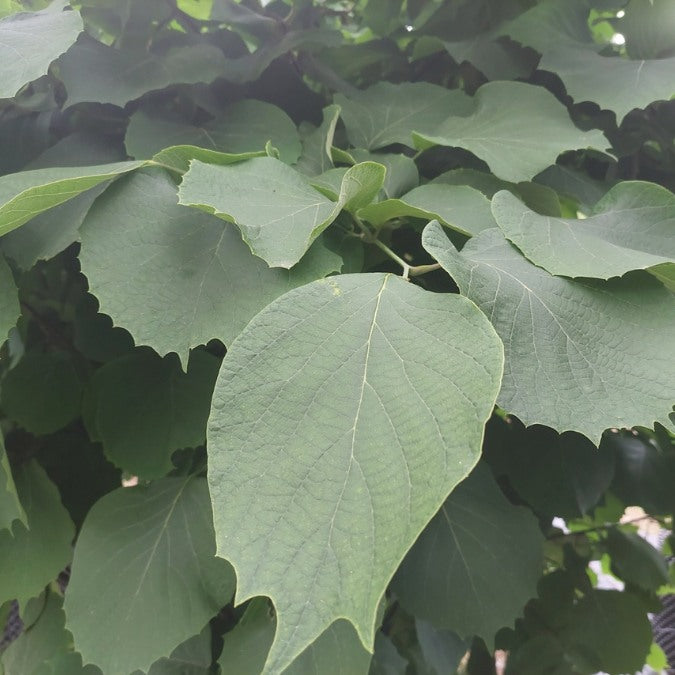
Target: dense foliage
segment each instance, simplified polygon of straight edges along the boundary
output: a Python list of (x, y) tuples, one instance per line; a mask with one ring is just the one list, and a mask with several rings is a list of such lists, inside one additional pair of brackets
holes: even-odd
[[(507, 674), (625, 673), (666, 664), (647, 617), (675, 587), (669, 538), (675, 506), (675, 454), (672, 413), (675, 373), (675, 0), (63, 0), (4, 0), (0, 7), (0, 626), (22, 620), (24, 631), (0, 651), (4, 675), (139, 674), (433, 675), (494, 672), (494, 649), (505, 652)], [(662, 532), (650, 542), (637, 533), (645, 523)]]

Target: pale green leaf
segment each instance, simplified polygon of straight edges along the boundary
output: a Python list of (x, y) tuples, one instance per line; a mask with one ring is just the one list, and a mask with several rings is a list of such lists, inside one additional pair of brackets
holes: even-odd
[(479, 191), (467, 186), (455, 186), (439, 184), (427, 184), (413, 189), (398, 199), (390, 199), (367, 206), (358, 212), (359, 217), (377, 226), (391, 219), (405, 216), (429, 220), (436, 219), (445, 225), (469, 237), (487, 228), (494, 228), (496, 224), (490, 210), (490, 202)]
[(12, 98), (22, 86), (46, 74), (50, 64), (73, 44), (83, 27), (82, 20), (77, 11), (63, 11), (68, 5), (68, 0), (55, 0), (50, 6), (43, 10), (35, 12), (23, 12), (5, 17), (0, 22), (0, 98)]
[(372, 648), (379, 601), (400, 560), (453, 487), (468, 474), (478, 458), (485, 419), (490, 415), (501, 377), (502, 348), (490, 326), (474, 305), (459, 296), (429, 293), (391, 274), (355, 274), (321, 280), (286, 293), (258, 314), (229, 348), (217, 382), (207, 436), (210, 453), (209, 481), (214, 508), (218, 553), (232, 562), (237, 572), (237, 603), (258, 595), (270, 596), (277, 610), (277, 630), (264, 673), (281, 672), (338, 617), (353, 622), (365, 646)]
[(492, 214), (506, 237), (533, 263), (556, 275), (605, 279), (622, 275), (629, 271), (648, 268), (665, 263), (675, 263), (675, 196), (669, 190), (652, 183), (625, 180), (613, 188), (596, 205), (590, 217), (583, 219), (565, 219), (542, 216), (532, 211), (509, 192), (500, 192), (492, 199)]
[(358, 162), (370, 161), (379, 163), (385, 166), (386, 170), (385, 180), (382, 189), (386, 198), (394, 199), (411, 190), (419, 185), (419, 174), (415, 162), (412, 158), (402, 154), (388, 153), (374, 153), (364, 150), (355, 149), (350, 151), (351, 156)]
[[(644, 108), (655, 100), (669, 100), (675, 93), (675, 57), (653, 60), (631, 60), (619, 57), (602, 56), (593, 51), (571, 47), (547, 50), (540, 61), (539, 69), (553, 72), (563, 81), (568, 93), (576, 102), (589, 101), (595, 102), (603, 109), (615, 111), (618, 123), (634, 108)], [(601, 148), (605, 145), (595, 146)]]
[(171, 460), (172, 453), (178, 449), (201, 446), (205, 439), (206, 423), (211, 396), (219, 366), (219, 360), (207, 352), (196, 350), (191, 353), (186, 374), (181, 369), (179, 360), (173, 354), (161, 358), (152, 350), (136, 351), (109, 362), (96, 371), (90, 382), (86, 404), (92, 415), (90, 432), (103, 446), (106, 455), (113, 464), (142, 479), (150, 480), (166, 475), (173, 467)]
[(660, 265), (650, 269), (649, 272), (658, 279), (670, 290), (675, 293), (675, 266), (669, 263), (668, 264)]
[(449, 116), (432, 131), (423, 133), (415, 131), (413, 135), (416, 147), (423, 148), (439, 145), (465, 148), (486, 162), (492, 171), (500, 178), (515, 182), (528, 180), (556, 161), (557, 157), (564, 151), (592, 147), (603, 150), (609, 144), (598, 130), (583, 132), (574, 126), (565, 108), (552, 94), (542, 87), (513, 81), (494, 81), (482, 85), (474, 95), (472, 112), (463, 116)]
[(4, 342), (11, 328), (15, 326), (17, 320), (21, 312), (18, 297), (18, 292), (11, 269), (0, 252), (0, 345)]
[(63, 427), (79, 416), (83, 386), (72, 359), (63, 352), (42, 352), (35, 350), (28, 350), (23, 356), (16, 366), (5, 375), (0, 392), (0, 399), (4, 414), (18, 423), (26, 430), (36, 435), (49, 434)]
[(470, 114), (472, 106), (470, 98), (460, 90), (449, 90), (443, 87), (424, 82), (396, 84), (381, 82), (349, 98), (339, 94), (333, 98), (341, 109), (341, 117), (345, 125), (349, 141), (354, 147), (372, 150), (397, 143), (413, 147), (412, 132), (416, 131), (423, 135), (433, 133), (440, 123), (451, 114), (458, 115)]
[(468, 639), (475, 635), (482, 637), (489, 646), (493, 643), (495, 633), (503, 626), (511, 625), (529, 599), (536, 596), (536, 584), (541, 575), (543, 539), (536, 518), (528, 509), (510, 504), (497, 485), (487, 466), (480, 464), (451, 494), (405, 558), (394, 579), (392, 587), (402, 604), (417, 617), (427, 620), (437, 627), (450, 629)]
[(176, 47), (161, 54), (114, 49), (92, 39), (81, 39), (58, 60), (59, 76), (65, 86), (67, 93), (66, 106), (84, 102), (108, 103), (122, 107), (127, 103), (151, 91), (162, 89), (172, 84), (185, 84), (208, 83), (225, 74), (226, 60), (222, 51), (216, 47), (205, 43)]
[(188, 171), (190, 162), (196, 159), (208, 164), (223, 165), (232, 164), (256, 157), (268, 156), (265, 150), (236, 153), (226, 153), (190, 145), (179, 145), (166, 148), (154, 155), (149, 165), (156, 164), (168, 169), (182, 174)]
[(672, 56), (675, 49), (675, 3), (671, 0), (631, 0), (625, 7), (623, 18), (616, 22), (616, 29), (625, 37), (626, 51), (632, 59), (657, 59), (668, 55)]
[(668, 415), (672, 405), (672, 383), (675, 377), (675, 343), (668, 338), (675, 330), (675, 298), (649, 275), (639, 272), (608, 282), (592, 280), (581, 282), (553, 276), (528, 261), (506, 240), (498, 229), (487, 230), (470, 240), (460, 254), (451, 245), (439, 224), (430, 224), (424, 232), (423, 245), (454, 278), (463, 294), (475, 302), (491, 320), (505, 345), (506, 364), (499, 405), (516, 415), (527, 425), (540, 422), (559, 431), (576, 430), (586, 435), (597, 445), (603, 430), (610, 427), (652, 426), (655, 420), (669, 426)]
[(65, 607), (68, 627), (85, 662), (96, 663), (104, 673), (129, 673), (137, 669), (145, 671), (159, 658), (170, 654), (178, 644), (195, 635), (214, 614), (230, 600), (234, 585), (234, 578), (227, 563), (216, 558), (211, 512), (206, 481), (198, 477), (164, 478), (143, 487), (121, 488), (100, 499), (88, 514), (77, 542)]
[(180, 204), (197, 207), (236, 223), (252, 252), (267, 262), (270, 267), (290, 268), (298, 262), (318, 235), (336, 218), (341, 209), (356, 210), (371, 202), (382, 187), (385, 171), (383, 166), (373, 162), (366, 162), (350, 167), (342, 178), (340, 195), (336, 204), (313, 188), (304, 176), (277, 159), (266, 157), (252, 159), (233, 166), (214, 166), (194, 161), (179, 188)]
[(27, 524), (26, 515), (19, 498), (7, 456), (2, 436), (0, 434), (0, 530), (11, 529), (12, 525), (15, 520), (19, 520), (25, 525)]
[(120, 162), (103, 165), (82, 167), (62, 167), (24, 171), (0, 177), (0, 236), (20, 226), (41, 213), (67, 201), (95, 186), (119, 175), (133, 170), (141, 166), (143, 162)]
[(331, 155), (331, 149), (336, 128), (340, 113), (340, 107), (336, 105), (330, 105), (323, 109), (323, 121), (321, 125), (310, 132), (302, 139), (302, 152), (295, 167), (299, 172), (312, 176), (322, 173), (333, 167), (333, 161)]
[[(283, 675), (323, 675), (327, 673), (334, 675), (367, 675), (372, 656), (363, 648), (353, 627), (345, 620), (341, 619), (332, 624), (287, 667), (282, 671)], [(233, 630), (225, 634), (223, 641), (223, 650), (218, 662), (224, 675), (259, 675), (263, 668), (275, 635), (276, 621), (265, 598), (254, 598)]]
[(191, 145), (233, 154), (262, 151), (268, 141), (279, 151), (281, 160), (289, 164), (295, 162), (300, 154), (301, 146), (295, 125), (285, 112), (276, 106), (263, 101), (250, 99), (237, 102), (229, 106), (215, 119), (201, 126), (196, 126), (151, 116), (140, 110), (132, 114), (125, 138), (125, 144), (128, 154), (137, 159), (148, 158), (168, 146)]
[(267, 304), (290, 289), (340, 270), (343, 262), (338, 255), (327, 249), (321, 237), (315, 241), (300, 262), (289, 270), (269, 268), (263, 260), (251, 254), (236, 227), (212, 216), (178, 205), (175, 185), (165, 174), (141, 172), (120, 181), (99, 199), (88, 215), (81, 232), (82, 244), (80, 260), (91, 290), (98, 298), (103, 312), (109, 314), (116, 323), (129, 329), (139, 344), (148, 344), (162, 355), (175, 350), (185, 364), (191, 348), (217, 337), (228, 346), (250, 319)]
[(33, 460), (16, 468), (14, 475), (17, 491), (27, 519), (27, 528), (24, 523), (15, 521), (11, 530), (0, 530), (0, 603), (16, 598), (22, 608), (30, 598), (38, 595), (46, 585), (55, 579), (71, 560), (72, 550), (71, 544), (75, 531), (72, 521), (61, 502), (58, 490), (37, 462)]

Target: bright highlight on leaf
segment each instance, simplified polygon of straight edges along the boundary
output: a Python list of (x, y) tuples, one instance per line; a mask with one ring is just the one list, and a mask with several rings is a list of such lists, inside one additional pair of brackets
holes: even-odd
[(328, 278), (287, 293), (256, 316), (230, 348), (217, 381), (208, 432), (210, 458), (209, 477), (219, 554), (232, 562), (237, 573), (237, 603), (260, 594), (272, 598), (278, 615), (276, 636), (264, 672), (280, 672), (336, 619), (343, 617), (353, 622), (365, 646), (372, 647), (378, 603), (400, 560), (453, 487), (468, 474), (478, 458), (484, 423), (490, 414), (501, 376), (502, 346), (485, 318), (462, 297), (428, 293), (392, 275), (372, 274)]

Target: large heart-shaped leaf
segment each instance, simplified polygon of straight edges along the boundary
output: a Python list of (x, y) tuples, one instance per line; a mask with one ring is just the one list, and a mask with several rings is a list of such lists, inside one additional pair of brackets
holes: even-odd
[(128, 177), (111, 187), (96, 203), (88, 215), (82, 228), (81, 264), (92, 291), (98, 298), (103, 312), (131, 331), (138, 343), (150, 345), (162, 355), (175, 350), (186, 364), (190, 348), (217, 338), (229, 345), (250, 319), (268, 303), (290, 289), (340, 270), (343, 262), (338, 255), (327, 249), (322, 240), (315, 241), (301, 261), (289, 270), (269, 268), (263, 260), (251, 254), (235, 226), (215, 217), (177, 204), (177, 187), (164, 172), (141, 172)]
[(156, 659), (170, 654), (177, 645), (199, 632), (204, 625), (231, 597), (235, 585), (231, 569), (225, 562), (216, 558), (211, 511), (206, 482), (203, 478), (193, 476), (186, 478), (164, 478), (142, 487), (121, 488), (100, 499), (89, 512), (77, 542), (65, 606), (68, 627), (85, 662), (96, 663), (104, 673), (129, 673), (137, 669), (146, 671)]
[(510, 193), (505, 191), (496, 194), (492, 202), (492, 209), (495, 219), (507, 238), (518, 247), (529, 260), (552, 274), (574, 277), (585, 277), (605, 279), (622, 275), (631, 270), (643, 269), (675, 261), (675, 196), (668, 190), (652, 183), (626, 181), (617, 185), (596, 205), (591, 216), (584, 219), (565, 219), (542, 216), (532, 211)]
[(425, 148), (437, 145), (460, 147), (470, 151), (483, 160), (498, 177), (514, 182), (529, 180), (554, 162), (563, 151), (591, 147), (602, 149), (608, 145), (599, 131), (583, 132), (574, 126), (565, 108), (552, 94), (542, 87), (511, 81), (494, 81), (482, 85), (474, 96), (474, 106), (470, 114), (448, 117), (431, 132), (413, 134), (417, 148)]
[(416, 131), (422, 134), (432, 133), (449, 114), (462, 115), (471, 113), (471, 99), (460, 90), (451, 90), (425, 82), (392, 84), (385, 82), (381, 82), (348, 98), (340, 94), (334, 97), (335, 102), (339, 105), (349, 140), (354, 147), (374, 150), (397, 142), (412, 147), (412, 132)]
[(529, 599), (536, 596), (536, 584), (541, 575), (543, 538), (536, 519), (529, 510), (510, 504), (495, 482), (487, 466), (479, 464), (465, 481), (456, 488), (420, 536), (398, 570), (392, 587), (404, 606), (416, 616), (431, 621), (435, 626), (451, 629), (463, 637), (479, 636), (491, 645), (496, 632), (503, 626), (510, 625)]
[(63, 11), (68, 4), (68, 0), (55, 0), (48, 8), (35, 12), (23, 12), (8, 16), (0, 21), (0, 98), (13, 97), (22, 86), (46, 73), (50, 64), (73, 44), (83, 27), (82, 20), (77, 11)]
[(180, 186), (180, 204), (197, 207), (236, 223), (254, 254), (262, 258), (272, 267), (290, 268), (297, 263), (314, 240), (337, 216), (341, 209), (356, 210), (371, 202), (382, 187), (386, 169), (376, 162), (364, 162), (351, 167), (342, 177), (340, 195), (335, 203), (313, 188), (304, 176), (282, 162), (270, 157), (260, 157), (232, 166), (215, 166), (196, 161), (192, 163)]
[(237, 603), (256, 595), (269, 595), (277, 610), (277, 630), (264, 673), (279, 673), (335, 620), (344, 616), (354, 624), (364, 645), (372, 649), (378, 603), (400, 560), (455, 485), (467, 475), (479, 457), (484, 421), (490, 415), (501, 377), (502, 347), (490, 326), (473, 304), (458, 296), (429, 293), (395, 276), (379, 274), (356, 274), (325, 279), (296, 289), (276, 300), (253, 319), (227, 352), (216, 386), (208, 429), (209, 477), (219, 554), (232, 562), (237, 572)]
[(628, 277), (608, 282), (590, 280), (583, 282), (553, 276), (528, 261), (506, 240), (498, 229), (487, 230), (470, 240), (460, 254), (455, 250), (438, 223), (432, 223), (424, 230), (423, 245), (454, 278), (463, 294), (475, 302), (489, 317), (505, 344), (506, 366), (499, 402), (503, 408), (515, 414), (527, 425), (541, 422), (559, 431), (576, 430), (586, 435), (597, 445), (604, 429), (611, 427), (652, 426), (655, 420), (668, 424), (672, 401), (672, 383), (675, 376), (675, 342), (664, 343), (663, 336), (675, 332), (675, 298), (648, 274), (637, 272)]

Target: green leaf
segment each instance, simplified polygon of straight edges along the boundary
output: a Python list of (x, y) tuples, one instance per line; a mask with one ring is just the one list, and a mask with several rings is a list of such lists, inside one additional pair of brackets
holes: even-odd
[(41, 352), (29, 349), (16, 366), (5, 375), (0, 393), (0, 400), (4, 413), (11, 419), (17, 422), (26, 430), (36, 435), (49, 434), (63, 427), (78, 417), (80, 413), (83, 386), (72, 360), (67, 354), (60, 352)]
[(9, 645), (0, 658), (0, 668), (4, 665), (4, 675), (101, 675), (97, 668), (94, 673), (89, 669), (83, 669), (81, 656), (72, 650), (72, 636), (65, 628), (65, 616), (62, 608), (63, 598), (53, 590), (49, 590), (38, 597), (30, 600), (22, 617), (24, 623), (31, 630), (25, 630)]
[(148, 158), (168, 146), (191, 145), (234, 154), (246, 153), (252, 151), (262, 151), (268, 141), (279, 150), (281, 160), (290, 165), (298, 159), (301, 149), (300, 142), (295, 125), (285, 112), (276, 106), (263, 101), (250, 99), (237, 102), (229, 106), (215, 119), (201, 126), (172, 121), (147, 115), (142, 109), (132, 114), (125, 138), (125, 145), (128, 153), (137, 159)]
[(0, 531), (11, 528), (14, 521), (19, 520), (25, 525), (27, 525), (26, 514), (21, 504), (17, 491), (7, 456), (2, 436), (0, 434)]
[(146, 671), (155, 660), (172, 652), (176, 645), (195, 635), (214, 614), (230, 600), (234, 585), (234, 578), (228, 565), (215, 557), (212, 520), (206, 481), (197, 477), (160, 479), (145, 487), (121, 488), (99, 500), (87, 517), (77, 542), (65, 607), (68, 627), (85, 662), (96, 663), (104, 673), (129, 673), (137, 669)]
[(336, 128), (340, 113), (340, 107), (336, 105), (330, 105), (323, 109), (323, 121), (321, 125), (310, 132), (302, 139), (302, 152), (295, 167), (300, 172), (310, 176), (322, 173), (333, 167), (333, 161), (331, 155), (331, 149)]
[(406, 155), (391, 153), (372, 153), (365, 150), (350, 150), (351, 156), (358, 162), (372, 161), (385, 165), (386, 173), (383, 189), (384, 195), (388, 198), (394, 199), (411, 190), (419, 185), (419, 174), (414, 160)]
[(341, 189), (337, 204), (325, 197), (310, 185), (306, 178), (279, 160), (266, 157), (253, 159), (233, 166), (213, 166), (194, 160), (180, 187), (179, 200), (181, 204), (197, 207), (236, 223), (252, 252), (267, 262), (270, 267), (290, 268), (298, 262), (314, 240), (337, 216), (341, 209), (354, 210), (361, 208), (373, 200), (382, 187), (385, 171), (383, 166), (372, 162), (365, 162), (351, 167), (342, 178)]
[(32, 170), (7, 175), (0, 177), (0, 236), (15, 229), (46, 210), (63, 203), (99, 184), (141, 166), (143, 162), (119, 162), (97, 166), (77, 167), (64, 167)]
[[(322, 675), (327, 672), (333, 675), (367, 675), (372, 656), (363, 648), (353, 627), (346, 621), (342, 619), (332, 624), (287, 667), (282, 671), (283, 675)], [(276, 621), (265, 598), (254, 598), (233, 630), (224, 635), (222, 653), (218, 662), (224, 675), (259, 675), (264, 666), (267, 654), (272, 644), (275, 633)]]
[(0, 98), (9, 98), (14, 96), (21, 87), (47, 73), (49, 65), (72, 45), (83, 28), (82, 20), (77, 11), (63, 11), (68, 4), (68, 0), (55, 0), (48, 8), (35, 12), (23, 12), (5, 17), (0, 22)]
[(425, 248), (453, 277), (463, 293), (477, 304), (489, 317), (505, 345), (506, 367), (499, 399), (499, 406), (516, 415), (527, 425), (535, 423), (544, 424), (559, 431), (574, 430), (584, 434), (597, 445), (603, 430), (609, 427), (651, 426), (655, 420), (668, 424), (668, 413), (671, 409), (675, 358), (675, 345), (664, 337), (675, 331), (675, 298), (649, 275), (637, 272), (628, 277), (608, 282), (589, 280), (583, 283), (552, 276), (529, 262), (508, 243), (497, 229), (487, 230), (470, 240), (460, 254), (453, 248), (437, 222), (424, 229), (423, 241)]
[(202, 350), (192, 351), (186, 374), (181, 369), (179, 361), (173, 354), (162, 358), (150, 350), (137, 351), (109, 362), (96, 371), (89, 385), (87, 406), (93, 413), (93, 428), (89, 432), (103, 445), (106, 456), (112, 463), (128, 472), (147, 480), (164, 476), (173, 468), (171, 457), (175, 450), (200, 446), (205, 439), (207, 417), (212, 392), (219, 366), (217, 358)]
[[(212, 642), (211, 627), (208, 623), (201, 632), (182, 643), (172, 651), (170, 657), (164, 657), (153, 663), (146, 675), (209, 675), (212, 671), (211, 667), (212, 661)], [(145, 675), (140, 671), (135, 671), (134, 675)]]
[(533, 263), (556, 275), (605, 279), (622, 275), (629, 271), (648, 268), (665, 262), (675, 263), (675, 238), (672, 233), (675, 226), (675, 196), (668, 190), (652, 183), (625, 181), (612, 188), (595, 207), (590, 217), (583, 219), (566, 219), (541, 216), (530, 210), (509, 192), (501, 191), (492, 199), (492, 213), (503, 233)]
[(336, 95), (334, 99), (341, 109), (341, 117), (344, 123), (349, 141), (354, 147), (372, 150), (398, 143), (413, 147), (412, 132), (416, 131), (422, 134), (433, 133), (440, 123), (444, 121), (450, 113), (457, 115), (469, 114), (472, 107), (470, 98), (460, 90), (450, 90), (426, 82), (393, 84), (385, 82), (381, 82), (348, 98), (340, 94)]
[(416, 633), (421, 652), (425, 662), (429, 667), (429, 675), (443, 675), (447, 673), (455, 673), (468, 649), (468, 644), (454, 632), (436, 628), (429, 622), (416, 618), (415, 623)]
[(17, 320), (21, 312), (18, 298), (17, 289), (12, 272), (4, 257), (0, 253), (0, 345), (4, 342), (11, 328), (15, 326)]
[(66, 107), (85, 102), (93, 102), (114, 104), (121, 107), (149, 92), (162, 89), (173, 84), (185, 84), (208, 83), (223, 75), (226, 69), (226, 60), (222, 51), (216, 47), (205, 43), (175, 47), (161, 54), (116, 49), (105, 45), (95, 40), (82, 38), (58, 60), (59, 75), (67, 91)]
[(568, 432), (560, 435), (550, 428), (537, 425), (525, 430), (517, 419), (511, 417), (508, 423), (493, 421), (489, 424), (485, 449), (486, 457), (496, 475), (507, 477), (510, 485), (518, 494), (536, 513), (553, 517), (557, 516), (567, 520), (583, 516), (596, 505), (609, 486), (614, 475), (614, 454), (603, 442), (598, 449), (585, 437), (578, 433)]
[[(365, 645), (372, 648), (378, 603), (401, 558), (455, 485), (471, 470), (479, 454), (484, 422), (491, 412), (501, 375), (502, 349), (492, 329), (472, 304), (457, 296), (429, 293), (389, 274), (356, 274), (318, 281), (285, 294), (255, 317), (228, 350), (217, 382), (207, 436), (210, 453), (209, 481), (213, 503), (219, 554), (231, 561), (237, 572), (237, 603), (257, 595), (269, 595), (277, 609), (277, 630), (264, 673), (281, 671), (338, 617), (352, 621)], [(241, 528), (242, 517), (250, 526)]]
[(19, 497), (26, 515), (27, 525), (15, 521), (11, 530), (0, 530), (0, 604), (12, 599), (17, 599), (21, 607), (30, 599), (39, 594), (46, 585), (55, 579), (71, 560), (72, 550), (71, 543), (75, 533), (73, 524), (61, 502), (58, 491), (38, 463), (32, 460), (16, 468), (14, 476)]
[(562, 638), (567, 645), (568, 660), (574, 664), (579, 659), (582, 672), (590, 674), (601, 670), (613, 675), (636, 672), (642, 669), (652, 641), (652, 631), (642, 603), (637, 596), (625, 592), (593, 590), (575, 606), (569, 622), (562, 632)]
[(569, 197), (578, 202), (581, 210), (585, 213), (589, 213), (594, 205), (606, 194), (612, 184), (598, 181), (581, 171), (559, 165), (553, 165), (537, 176), (534, 180), (538, 183), (548, 186), (558, 193)]
[(490, 646), (498, 629), (512, 623), (527, 601), (536, 595), (536, 586), (542, 570), (542, 537), (536, 519), (526, 508), (511, 505), (501, 492), (487, 467), (479, 464), (466, 480), (453, 491), (434, 518), (424, 530), (402, 563), (393, 581), (392, 588), (405, 608), (417, 617), (430, 621), (436, 627), (450, 629), (468, 639), (477, 634)]
[(359, 217), (377, 226), (397, 217), (413, 217), (428, 220), (437, 219), (443, 224), (467, 236), (471, 236), (485, 229), (494, 228), (495, 222), (490, 209), (490, 202), (479, 191), (467, 186), (454, 186), (439, 184), (427, 184), (415, 188), (398, 199), (390, 199), (367, 206), (358, 212)]
[(624, 532), (617, 528), (610, 528), (607, 533), (607, 550), (611, 558), (612, 571), (618, 577), (647, 591), (655, 591), (661, 586), (668, 583), (668, 565), (663, 555), (641, 536), (633, 532)]
[(666, 56), (672, 56), (675, 49), (675, 36), (672, 28), (675, 24), (675, 4), (670, 0), (632, 0), (625, 6), (624, 15), (617, 23), (617, 30), (624, 35), (627, 54), (631, 59), (657, 59)]
[(473, 100), (473, 111), (462, 116), (450, 116), (429, 132), (414, 132), (415, 147), (423, 149), (437, 145), (460, 147), (470, 151), (485, 162), (498, 177), (514, 182), (529, 180), (554, 162), (563, 151), (593, 147), (601, 150), (609, 144), (598, 130), (583, 132), (574, 126), (564, 106), (558, 102), (552, 94), (542, 87), (518, 82), (495, 81), (486, 83), (478, 89)]
[(236, 153), (226, 153), (190, 145), (179, 145), (166, 148), (154, 155), (149, 165), (159, 165), (169, 170), (183, 174), (188, 171), (191, 161), (196, 159), (208, 164), (221, 165), (227, 165), (232, 164), (256, 157), (268, 156), (265, 150)]
[(379, 630), (375, 637), (375, 647), (369, 675), (405, 675), (408, 667), (408, 662), (401, 656), (393, 642), (389, 639)]
[(539, 64), (539, 69), (553, 72), (563, 81), (568, 93), (576, 102), (589, 101), (597, 103), (601, 108), (615, 112), (618, 124), (634, 108), (644, 108), (656, 100), (669, 100), (675, 93), (675, 87), (672, 76), (675, 65), (675, 58), (670, 58), (655, 60), (630, 60), (619, 57), (610, 57), (597, 54), (593, 51), (571, 47), (555, 49), (545, 52)]
[[(92, 291), (98, 298), (102, 309), (118, 324), (128, 328), (138, 343), (150, 345), (162, 355), (175, 351), (185, 364), (191, 348), (217, 337), (228, 346), (251, 318), (267, 304), (290, 289), (340, 270), (343, 262), (338, 255), (327, 249), (321, 236), (315, 241), (299, 263), (290, 269), (270, 269), (263, 260), (251, 254), (236, 227), (212, 216), (178, 205), (175, 185), (165, 174), (141, 172), (119, 181), (100, 198), (88, 215), (82, 229), (81, 265)], [(120, 219), (119, 213), (127, 213), (127, 217)]]

